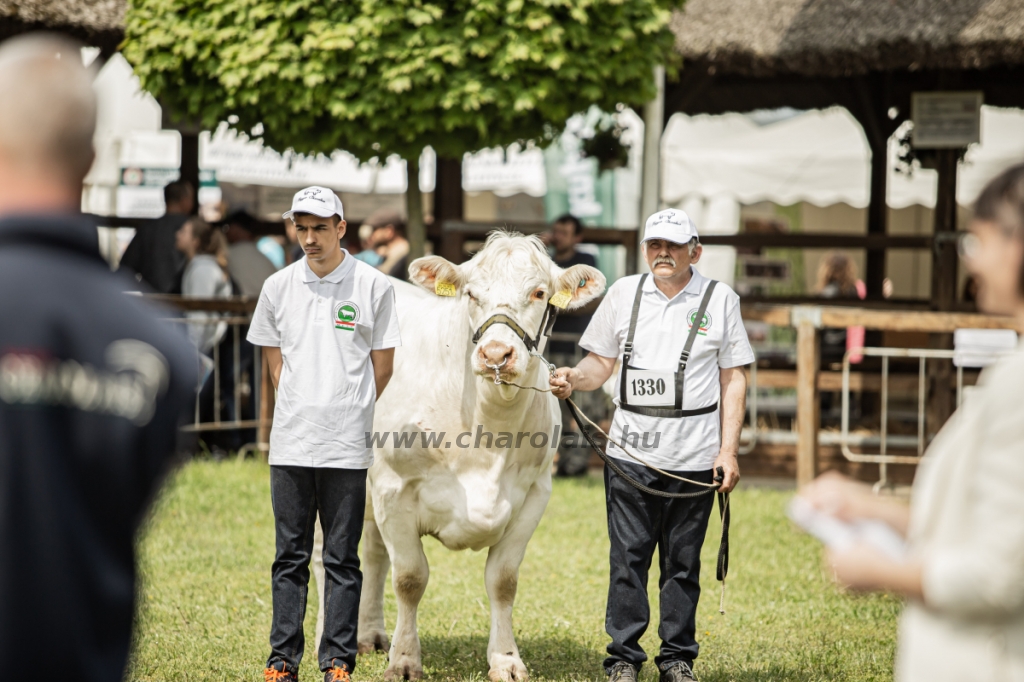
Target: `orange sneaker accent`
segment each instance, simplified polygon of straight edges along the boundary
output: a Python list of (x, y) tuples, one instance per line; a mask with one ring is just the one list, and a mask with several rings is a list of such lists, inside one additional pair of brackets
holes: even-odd
[(266, 668), (264, 671), (264, 678), (265, 682), (288, 682), (288, 680), (295, 679), (293, 675), (285, 670), (278, 670), (274, 668)]
[(350, 682), (350, 674), (346, 666), (343, 664), (341, 665), (335, 665), (327, 671), (331, 675), (327, 679), (331, 682)]

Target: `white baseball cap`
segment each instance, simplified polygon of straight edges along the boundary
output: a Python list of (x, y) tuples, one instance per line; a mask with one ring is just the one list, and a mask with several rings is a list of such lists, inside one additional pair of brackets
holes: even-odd
[(344, 218), (342, 202), (333, 191), (327, 188), (318, 186), (311, 186), (298, 191), (293, 197), (291, 209), (281, 216), (285, 219), (292, 218), (295, 213), (306, 213), (326, 218), (335, 215), (343, 220)]
[(643, 239), (641, 243), (654, 239), (664, 240), (679, 244), (687, 244), (691, 239), (698, 238), (697, 230), (693, 221), (684, 211), (677, 209), (666, 209), (651, 215), (646, 221)]

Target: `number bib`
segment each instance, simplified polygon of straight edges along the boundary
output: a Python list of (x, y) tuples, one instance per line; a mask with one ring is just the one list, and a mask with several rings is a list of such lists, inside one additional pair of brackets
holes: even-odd
[(673, 407), (675, 402), (675, 372), (666, 370), (652, 370), (625, 368), (624, 389), (626, 401), (629, 405), (658, 407), (662, 406)]

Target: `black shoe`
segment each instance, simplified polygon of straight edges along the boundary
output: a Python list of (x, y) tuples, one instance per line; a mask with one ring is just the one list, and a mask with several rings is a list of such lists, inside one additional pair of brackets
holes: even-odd
[(280, 660), (276, 660), (268, 664), (264, 672), (264, 678), (265, 682), (297, 682), (297, 676), (295, 672), (289, 670), (285, 662)]
[(637, 668), (631, 664), (623, 661), (618, 661), (613, 665), (609, 671), (609, 682), (636, 682), (637, 678)]
[(350, 682), (350, 672), (347, 665), (343, 663), (339, 663), (335, 660), (332, 660), (331, 668), (325, 671), (324, 682)]
[(697, 682), (696, 678), (693, 672), (690, 664), (682, 661), (673, 661), (662, 664), (660, 668), (660, 682)]

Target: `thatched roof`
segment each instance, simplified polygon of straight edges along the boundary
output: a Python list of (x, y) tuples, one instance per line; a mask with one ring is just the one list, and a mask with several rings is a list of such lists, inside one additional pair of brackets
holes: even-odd
[(878, 71), (933, 69), (982, 69), (996, 66), (1024, 64), (1024, 3), (1019, 0), (689, 0), (681, 11), (676, 12), (672, 22), (677, 48), (685, 60), (707, 66), (712, 73), (763, 76), (791, 74), (809, 76), (846, 76)]
[(124, 17), (128, 0), (0, 0), (0, 39), (31, 31), (48, 30), (70, 35), (88, 44), (99, 47), (106, 52), (112, 52), (123, 37)]

